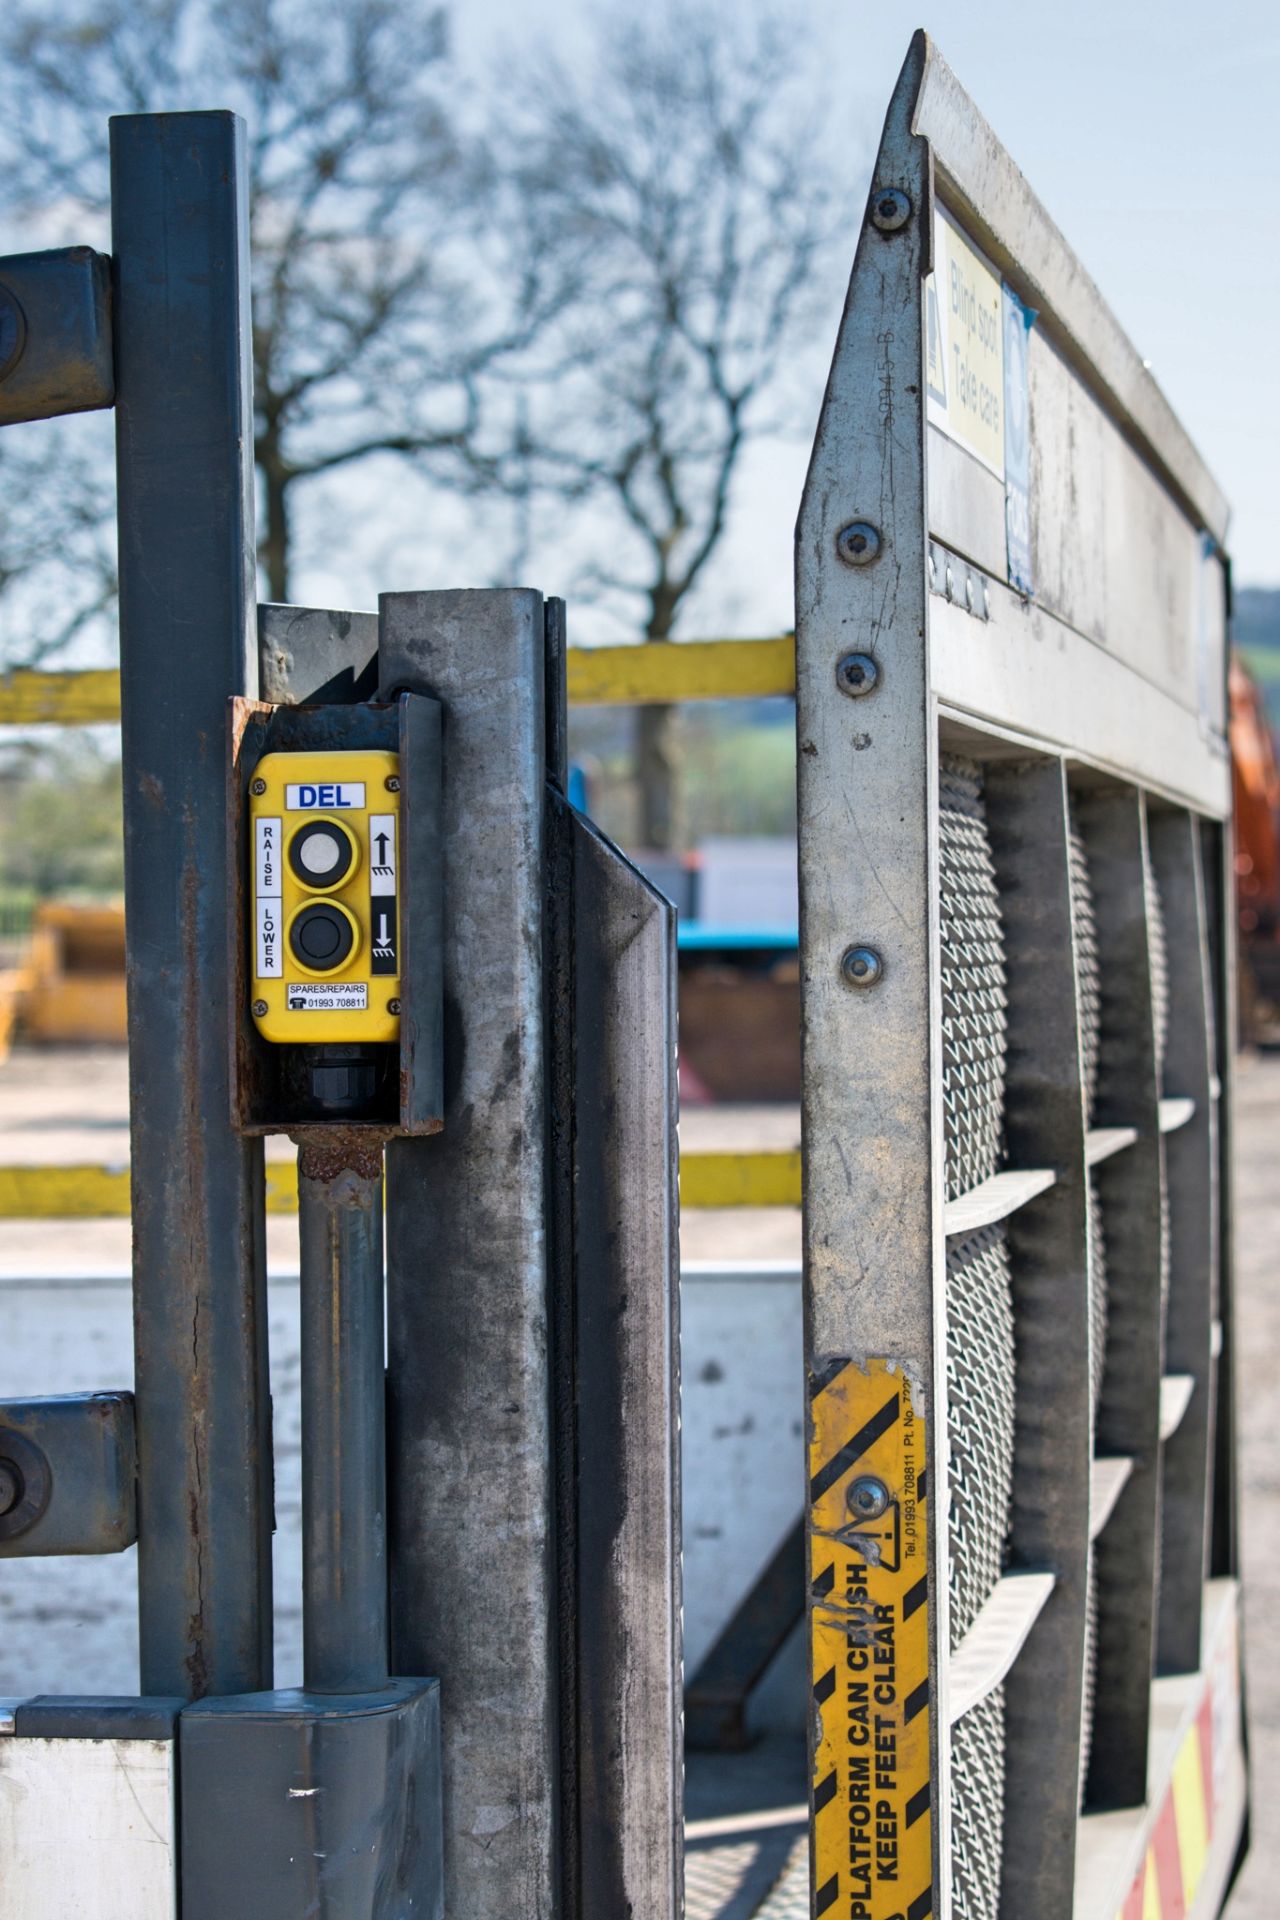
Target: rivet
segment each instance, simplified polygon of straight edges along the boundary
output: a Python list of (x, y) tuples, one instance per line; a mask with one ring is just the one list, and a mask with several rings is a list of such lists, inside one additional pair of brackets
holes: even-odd
[(854, 1479), (847, 1490), (846, 1501), (851, 1512), (860, 1520), (866, 1521), (878, 1518), (885, 1513), (890, 1503), (889, 1489), (883, 1481), (872, 1475), (861, 1475)]
[(879, 667), (874, 658), (868, 654), (860, 652), (852, 652), (841, 657), (836, 666), (836, 680), (840, 691), (852, 698), (860, 698), (872, 692), (878, 683)]
[(881, 536), (877, 528), (865, 521), (858, 520), (843, 526), (837, 536), (837, 550), (841, 559), (851, 566), (861, 567), (869, 564), (877, 558), (881, 550)]
[(847, 949), (841, 959), (841, 973), (846, 985), (863, 990), (875, 986), (883, 975), (883, 964), (881, 958), (874, 950), (861, 946), (854, 946)]
[(906, 225), (912, 210), (911, 200), (905, 192), (895, 188), (884, 188), (873, 193), (871, 204), (871, 217), (873, 225), (881, 232), (889, 233), (898, 231)]

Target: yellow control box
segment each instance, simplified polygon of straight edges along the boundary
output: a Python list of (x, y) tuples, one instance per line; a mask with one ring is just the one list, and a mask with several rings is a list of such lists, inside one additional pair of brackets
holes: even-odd
[(279, 1043), (395, 1042), (400, 1034), (399, 832), (399, 758), (386, 750), (267, 754), (257, 765), (250, 786), (251, 885), (250, 968), (252, 1016), (264, 1039)]

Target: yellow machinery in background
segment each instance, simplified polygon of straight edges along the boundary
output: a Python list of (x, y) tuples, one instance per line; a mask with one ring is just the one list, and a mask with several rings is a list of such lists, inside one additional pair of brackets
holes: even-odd
[(37, 907), (25, 961), (0, 973), (0, 1059), (6, 1055), (16, 1033), (33, 1043), (126, 1044), (126, 1017), (124, 912), (122, 904), (90, 905), (48, 900)]

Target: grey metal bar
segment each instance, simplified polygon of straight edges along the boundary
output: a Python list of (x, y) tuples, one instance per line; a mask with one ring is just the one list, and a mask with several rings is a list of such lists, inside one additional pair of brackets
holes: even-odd
[(444, 864), (445, 1128), (437, 1138), (392, 1141), (388, 1153), (389, 1492), (393, 1663), (398, 1670), (439, 1675), (444, 1706), (446, 1880), (452, 1909), (472, 1920), (552, 1913), (556, 1905), (556, 1660), (547, 1290), (542, 927), (544, 820), (543, 604), (534, 591), (388, 594), (381, 602), (381, 696), (405, 690), (436, 695), (444, 705)]
[(377, 685), (378, 620), (377, 614), (266, 603), (256, 608), (261, 699), (277, 704), (347, 704), (373, 699)]
[(576, 1575), (572, 1621), (576, 1640), (580, 1903), (581, 1920), (628, 1913), (672, 1920), (683, 1912), (678, 1277), (676, 1191), (675, 910), (583, 817), (563, 807), (573, 844), (574, 1034), (575, 1038), (573, 1187), (575, 1210)]
[[(924, 1827), (915, 1823), (906, 1904), (929, 1897), (940, 1914), (951, 1908), (946, 1651), (948, 1644), (945, 1328), (938, 899), (937, 734), (929, 687), (923, 282), (932, 262), (931, 168), (927, 144), (914, 134), (912, 116), (929, 48), (917, 34), (889, 107), (799, 517), (796, 544), (796, 640), (801, 962), (805, 1067), (803, 1109), (805, 1366), (816, 1390), (841, 1364), (892, 1363), (907, 1377), (917, 1432), (927, 1436), (928, 1604), (929, 1869), (918, 1859)], [(829, 1690), (836, 1669), (816, 1672), (810, 1731), (811, 1835), (815, 1898), (848, 1908), (852, 1888), (850, 1841), (854, 1772), (844, 1693)], [(816, 1529), (809, 1504), (810, 1629), (818, 1665), (845, 1635), (861, 1631), (856, 1601), (866, 1564), (855, 1546)], [(839, 669), (850, 651), (872, 656), (879, 671), (871, 692), (851, 699)], [(845, 953), (865, 946), (881, 962), (864, 987), (844, 972)]]
[(1009, 1216), (1007, 1226), (1014, 1295), (1017, 1383), (1010, 1566), (1052, 1570), (1055, 1586), (1005, 1681), (1005, 1807), (1001, 1913), (1013, 1919), (1034, 1913), (1038, 1920), (1070, 1920), (1073, 1904), (1085, 1639), (1091, 1439), (1085, 1121), (1068, 853), (1068, 801), (1061, 761), (991, 762), (985, 772), (987, 823), (1000, 891), (1005, 940), (1008, 1037), (1005, 1120), (1008, 1158), (1013, 1166), (1052, 1166), (1058, 1171), (1054, 1185)]
[(1219, 1231), (1211, 1310), (1221, 1329), (1221, 1346), (1213, 1368), (1214, 1393), (1209, 1567), (1213, 1577), (1238, 1575), (1240, 1561), (1235, 1381), (1234, 1196), (1232, 1186), (1232, 1133), (1234, 1122), (1234, 1060), (1237, 1038), (1235, 919), (1235, 886), (1231, 827), (1209, 822), (1201, 825), (1201, 853), (1208, 902), (1209, 966), (1215, 1018), (1214, 1069), (1218, 1085), (1218, 1150)]
[(304, 1674), (306, 1688), (322, 1692), (365, 1693), (383, 1685), (388, 1676), (383, 1269), (383, 1188), (381, 1147), (336, 1129), (300, 1135), (298, 1170), (300, 1246)]
[(442, 1009), (442, 716), (439, 702), (409, 693), (396, 702), (401, 786), (401, 869), (399, 906), (401, 951), (400, 1128), (413, 1135), (438, 1132), (443, 1105)]
[(271, 1676), (271, 1473), (265, 1313), (262, 1146), (230, 1131), (228, 957), (239, 932), (228, 925), (224, 740), (228, 696), (257, 693), (247, 182), (243, 124), (229, 112), (117, 117), (111, 124), (120, 554), (120, 593), (138, 1443), (141, 1683), (144, 1693), (195, 1695), (268, 1687)]
[(1164, 1164), (1170, 1228), (1170, 1274), (1165, 1330), (1164, 1372), (1189, 1375), (1195, 1383), (1187, 1409), (1163, 1452), (1161, 1573), (1157, 1634), (1157, 1670), (1162, 1673), (1195, 1672), (1200, 1666), (1203, 1586), (1207, 1570), (1207, 1505), (1212, 1386), (1211, 1334), (1217, 1234), (1217, 1103), (1212, 1097), (1213, 1014), (1198, 826), (1187, 813), (1148, 804), (1148, 834), (1153, 867), (1162, 898), (1168, 945), (1169, 1015), (1164, 1092), (1195, 1100), (1190, 1121), (1164, 1137)]
[(1136, 790), (1109, 785), (1077, 794), (1075, 816), (1087, 848), (1098, 936), (1101, 1012), (1096, 1120), (1100, 1126), (1134, 1125), (1139, 1136), (1128, 1150), (1102, 1163), (1096, 1172), (1107, 1251), (1109, 1308), (1106, 1359), (1096, 1426), (1097, 1452), (1132, 1456), (1134, 1465), (1111, 1520), (1094, 1545), (1098, 1589), (1097, 1684), (1085, 1802), (1093, 1809), (1142, 1804), (1146, 1793), (1159, 1505), (1159, 1408), (1161, 1361), (1159, 1094), (1144, 883), (1144, 811)]

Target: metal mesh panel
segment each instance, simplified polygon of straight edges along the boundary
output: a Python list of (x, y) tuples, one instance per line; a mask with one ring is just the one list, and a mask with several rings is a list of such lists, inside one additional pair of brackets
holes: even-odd
[(1080, 1803), (1083, 1807), (1092, 1741), (1096, 1692), (1098, 1617), (1098, 1592), (1095, 1553), (1091, 1545), (1089, 1550), (1086, 1593), (1086, 1611), (1080, 1761)]
[(1101, 1000), (1096, 919), (1086, 851), (1083, 839), (1073, 824), (1069, 834), (1069, 871), (1082, 1060), (1088, 1125), (1093, 1123), (1097, 1089)]
[(997, 888), (987, 829), (981, 769), (976, 762), (945, 753), (941, 758), (939, 784), (943, 1087), (947, 1198), (956, 1198), (996, 1172), (1001, 1157), (1003, 1128), (1006, 1014), (1004, 949)]
[(996, 1920), (1000, 1906), (1001, 1861), (1003, 1845), (1005, 1750), (1003, 1688), (998, 1688), (967, 1712), (951, 1730), (952, 1779), (952, 1860), (954, 1920)]
[[(987, 829), (981, 767), (975, 762), (944, 754), (940, 766), (940, 901), (943, 1020), (943, 1090), (948, 1198), (958, 1197), (994, 1174), (1002, 1160), (1007, 1007), (1004, 944), (995, 872)], [(950, 1455), (949, 1572), (952, 1648), (961, 1641), (1002, 1575), (1009, 1527), (1014, 1437), (1014, 1341), (1009, 1259), (1004, 1230), (993, 1226), (947, 1246), (947, 1363)], [(996, 1920), (999, 1906), (1005, 1768), (1003, 1691), (997, 1690), (966, 1714), (951, 1732), (953, 1912), (957, 1920)]]
[(1167, 939), (1160, 889), (1147, 852), (1144, 847), (1144, 883), (1156, 1050), (1157, 1078), (1160, 1091), (1164, 1091), (1164, 1065), (1166, 1057), (1169, 1019), (1169, 973)]
[(952, 1647), (958, 1645), (1001, 1575), (1009, 1523), (1014, 1437), (1014, 1334), (1009, 1259), (1002, 1226), (982, 1230), (947, 1248), (947, 1318), (948, 1431), (951, 1456), (949, 1566)]
[(1087, 1183), (1087, 1207), (1090, 1345), (1091, 1407), (1095, 1430), (1102, 1383), (1105, 1370), (1108, 1317), (1108, 1289), (1102, 1208), (1094, 1175), (1089, 1173)]

